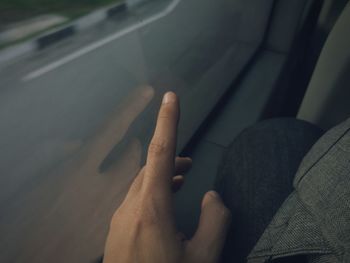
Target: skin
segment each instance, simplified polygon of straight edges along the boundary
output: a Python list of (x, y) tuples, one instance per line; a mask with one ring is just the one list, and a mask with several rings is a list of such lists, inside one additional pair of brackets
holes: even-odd
[(188, 240), (185, 236), (176, 229), (173, 210), (173, 193), (181, 187), (184, 178), (182, 175), (190, 169), (192, 159), (175, 157), (177, 136), (177, 126), (180, 114), (178, 97), (173, 93), (168, 91), (164, 97), (158, 116), (157, 123), (153, 137), (148, 149), (147, 161), (133, 182), (125, 199), (112, 218), (105, 249), (104, 263), (115, 263), (119, 262), (128, 263), (215, 263), (219, 261), (231, 218), (230, 212), (224, 205), (218, 194), (213, 191), (206, 193), (202, 200), (200, 221), (196, 232), (192, 239)]

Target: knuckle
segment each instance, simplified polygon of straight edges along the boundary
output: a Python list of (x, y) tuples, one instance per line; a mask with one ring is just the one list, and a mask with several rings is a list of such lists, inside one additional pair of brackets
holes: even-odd
[(136, 212), (136, 216), (137, 224), (138, 225), (142, 227), (147, 228), (158, 224), (160, 220), (159, 219), (159, 212), (153, 202), (151, 202), (146, 199), (142, 202), (141, 202), (139, 207)]
[(156, 139), (158, 140), (152, 140), (152, 141), (149, 146), (148, 151), (148, 153), (156, 155), (160, 155), (168, 151), (169, 145), (169, 144), (166, 140), (162, 140)]
[(113, 215), (110, 222), (110, 229), (118, 229), (127, 227), (132, 227), (140, 231), (151, 228), (161, 223), (161, 212), (157, 205), (156, 201), (149, 198), (143, 198), (138, 200), (124, 209), (119, 208)]
[(158, 118), (161, 119), (169, 119), (173, 118), (174, 114), (174, 111), (172, 106), (170, 105), (165, 104), (162, 108), (160, 112), (159, 113)]
[(170, 120), (172, 117), (172, 115), (170, 111), (164, 112), (164, 111), (160, 113), (159, 112), (158, 119), (163, 120)]

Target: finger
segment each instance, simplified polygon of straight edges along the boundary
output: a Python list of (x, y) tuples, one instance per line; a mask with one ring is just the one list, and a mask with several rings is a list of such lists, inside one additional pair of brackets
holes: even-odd
[(177, 175), (172, 178), (172, 191), (175, 193), (179, 191), (183, 185), (184, 183), (184, 176), (180, 175)]
[[(142, 184), (144, 174), (144, 170), (143, 168), (135, 178), (132, 183), (128, 192), (127, 196), (131, 198), (137, 195), (138, 194)], [(185, 181), (185, 179), (183, 175), (177, 175), (172, 178), (172, 182), (171, 188), (173, 193), (175, 193), (179, 191), (182, 187)]]
[(142, 112), (152, 99), (154, 95), (154, 88), (147, 86), (139, 88), (128, 97), (125, 101), (124, 107), (119, 107), (112, 113), (110, 117), (106, 122), (92, 141), (89, 146), (88, 151), (93, 160), (90, 160), (97, 168), (110, 152), (118, 141), (120, 141), (123, 137), (131, 124), (138, 115)]
[[(184, 176), (179, 174), (183, 174), (189, 171), (192, 165), (192, 159), (187, 157), (176, 157), (175, 162), (175, 167), (176, 173), (177, 175), (173, 177), (172, 182), (172, 188), (173, 192), (177, 192), (182, 186), (184, 182)], [(138, 174), (135, 178), (131, 186), (130, 185), (129, 195), (131, 194), (133, 195), (138, 193), (141, 187), (144, 175), (145, 167), (142, 167)]]
[(202, 203), (200, 219), (198, 228), (193, 238), (190, 242), (193, 250), (197, 257), (205, 257), (206, 262), (216, 262), (219, 260), (224, 244), (231, 219), (231, 215), (229, 210), (225, 206), (222, 201), (219, 195), (216, 192), (212, 191), (205, 194)]
[(134, 179), (129, 189), (127, 196), (127, 198), (131, 198), (137, 195), (138, 194), (140, 189), (142, 185), (144, 175), (145, 167), (142, 167), (138, 174), (137, 175)]
[(187, 240), (187, 238), (185, 234), (181, 232), (179, 232), (176, 234), (176, 238), (181, 242), (183, 242)]
[(180, 174), (184, 174), (188, 172), (191, 169), (192, 165), (192, 159), (187, 157), (186, 158), (182, 157), (176, 157), (175, 164), (175, 173), (176, 175)]
[(171, 179), (175, 174), (175, 162), (174, 164), (177, 138), (177, 127), (179, 116), (179, 105), (177, 97), (172, 91), (165, 94), (158, 116), (157, 123), (153, 137), (149, 146), (148, 151), (145, 174), (144, 177), (144, 188), (152, 191), (149, 192), (156, 194), (158, 193), (163, 195), (166, 193), (171, 194)]

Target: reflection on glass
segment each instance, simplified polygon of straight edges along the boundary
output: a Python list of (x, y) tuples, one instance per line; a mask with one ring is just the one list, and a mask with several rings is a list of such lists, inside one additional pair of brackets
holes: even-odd
[[(261, 43), (272, 0), (173, 0), (154, 0), (131, 4), (127, 12), (88, 27), (89, 23), (84, 20), (84, 30), (78, 31), (72, 36), (46, 47), (42, 50), (19, 56), (14, 60), (1, 64), (4, 48), (0, 53), (0, 158), (0, 204), (1, 262), (90, 262), (102, 254), (108, 223), (111, 215), (123, 198), (129, 184), (144, 159), (145, 153), (162, 95), (170, 89), (180, 96), (182, 117), (179, 127), (178, 152), (184, 147), (199, 126), (250, 60)], [(108, 0), (101, 2), (97, 1), (62, 1), (73, 10), (89, 9), (77, 7), (82, 3), (90, 8), (106, 4)], [(11, 1), (0, 2), (0, 12), (10, 12), (12, 6), (30, 1)], [(47, 9), (43, 1), (34, 12), (45, 14)], [(71, 16), (59, 11), (58, 14), (71, 19), (75, 14)], [(64, 4), (55, 6), (57, 11)]]

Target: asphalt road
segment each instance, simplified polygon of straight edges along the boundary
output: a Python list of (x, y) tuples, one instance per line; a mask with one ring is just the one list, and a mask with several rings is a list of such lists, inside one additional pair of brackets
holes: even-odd
[(102, 253), (110, 216), (120, 203), (142, 160), (145, 148), (150, 137), (162, 93), (168, 90), (176, 91), (181, 100), (182, 114), (179, 131), (179, 151), (183, 147), (223, 94), (253, 56), (262, 38), (270, 10), (271, 0), (232, 1), (226, 0), (183, 0), (164, 16), (143, 27), (108, 41), (115, 34), (164, 11), (171, 2), (157, 1), (136, 10), (129, 16), (108, 21), (36, 54), (20, 59), (0, 69), (0, 262), (92, 262)]

